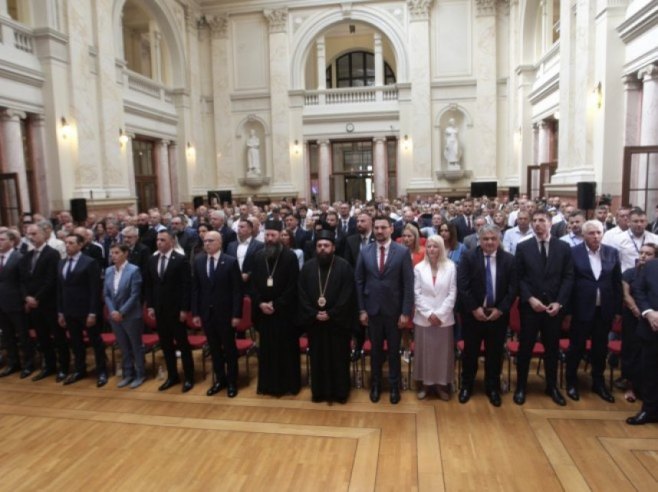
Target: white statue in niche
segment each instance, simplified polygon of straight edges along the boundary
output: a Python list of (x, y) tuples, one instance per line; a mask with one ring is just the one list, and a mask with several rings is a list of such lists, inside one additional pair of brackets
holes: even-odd
[(447, 162), (448, 166), (448, 170), (460, 170), (460, 162), (462, 154), (458, 137), (459, 135), (459, 131), (456, 125), (454, 118), (450, 118), (447, 126), (444, 131), (444, 137), (445, 141), (444, 146), (444, 151), (443, 155)]
[(246, 142), (247, 150), (247, 162), (248, 166), (247, 173), (247, 177), (260, 177), (261, 173), (260, 158), (260, 140), (256, 134), (255, 130), (251, 128), (249, 137)]

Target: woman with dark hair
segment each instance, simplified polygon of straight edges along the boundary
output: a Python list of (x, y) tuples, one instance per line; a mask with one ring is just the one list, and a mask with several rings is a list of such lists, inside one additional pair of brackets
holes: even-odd
[(204, 238), (207, 232), (214, 230), (212, 226), (204, 222), (198, 224), (197, 229), (197, 233), (198, 239), (192, 250), (192, 259), (198, 254), (204, 251)]
[(287, 229), (282, 229), (280, 236), (281, 242), (283, 246), (288, 248), (295, 253), (299, 261), (299, 265), (300, 271), (303, 266), (304, 262), (304, 254), (302, 250), (297, 248), (296, 247), (295, 239), (293, 234)]
[(106, 224), (104, 219), (95, 224), (93, 231), (94, 231), (94, 240), (100, 244), (104, 244), (105, 239), (107, 234), (106, 231)]
[(452, 223), (441, 224), (439, 230), (439, 234), (444, 241), (447, 257), (456, 264), (458, 264), (462, 253), (466, 251), (466, 247), (462, 243), (458, 242), (458, 238), (456, 226)]
[(643, 340), (637, 336), (636, 331), (638, 321), (642, 315), (632, 295), (633, 284), (647, 262), (654, 259), (658, 254), (658, 245), (647, 243), (640, 247), (640, 255), (636, 266), (625, 271), (622, 275), (622, 281), (624, 301), (624, 306), (622, 314), (622, 334), (621, 365), (622, 377), (628, 381), (624, 398), (629, 402), (635, 402), (638, 396), (636, 392), (641, 386), (641, 370), (640, 363)]

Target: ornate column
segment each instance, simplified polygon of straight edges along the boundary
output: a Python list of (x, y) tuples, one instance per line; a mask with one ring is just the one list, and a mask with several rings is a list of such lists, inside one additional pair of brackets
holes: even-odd
[(534, 166), (539, 165), (539, 124), (535, 123), (532, 127), (532, 143), (533, 141), (532, 150), (532, 162)]
[(538, 128), (538, 152), (537, 159), (539, 164), (548, 163), (551, 159), (550, 153), (551, 137), (551, 129), (549, 124), (545, 121), (541, 121), (537, 124)]
[(319, 202), (330, 200), (330, 186), (331, 164), (331, 151), (330, 140), (318, 140), (318, 179), (319, 183), (318, 198)]
[(652, 64), (643, 68), (638, 72), (638, 76), (642, 81), (642, 100), (641, 117), (640, 140), (640, 145), (658, 145), (658, 109), (658, 64)]
[(26, 167), (21, 128), (21, 119), (26, 118), (26, 113), (8, 109), (1, 113), (0, 118), (2, 122), (4, 159), (5, 167), (3, 171), (7, 173), (16, 173), (18, 184), (18, 193), (22, 211), (30, 211), (29, 191), (27, 182)]
[(30, 130), (29, 134), (32, 157), (32, 162), (36, 187), (37, 196), (33, 197), (38, 211), (45, 214), (50, 214), (50, 203), (48, 181), (47, 183), (48, 156), (46, 149), (45, 116), (37, 114), (32, 114), (29, 119)]
[(0, 15), (4, 16), (8, 16), (7, 0), (0, 0)]
[[(400, 181), (407, 184), (407, 192), (421, 191), (435, 188), (432, 172), (431, 134), (432, 128), (430, 80), (430, 12), (434, 0), (407, 0), (407, 6), (409, 13), (409, 46), (413, 46), (414, 56), (410, 56), (410, 74), (411, 90), (410, 105), (411, 115), (407, 119), (409, 126), (400, 128), (400, 135), (408, 134), (411, 138), (413, 145), (411, 150), (402, 154), (405, 158), (400, 160), (398, 167), (398, 173), (401, 179), (403, 174), (406, 179)], [(399, 189), (398, 194), (406, 190)], [(401, 117), (401, 121), (406, 119)]]
[(373, 139), (374, 144), (373, 161), (374, 183), (374, 196), (388, 196), (388, 172), (386, 146), (386, 138), (382, 137), (377, 137)]
[[(373, 36), (374, 52), (375, 76), (375, 87), (379, 87), (383, 86), (385, 81), (384, 74), (384, 67), (383, 52), (382, 39), (381, 35), (376, 31)], [(379, 101), (383, 100), (383, 91), (376, 91), (376, 100)]]
[(627, 75), (623, 78), (625, 106), (626, 112), (624, 120), (624, 145), (627, 146), (639, 145), (640, 139), (641, 109), (642, 111), (642, 84), (638, 79), (636, 74)]
[(497, 133), (497, 57), (496, 0), (476, 0), (475, 37), (477, 44), (475, 51), (476, 72), (477, 76), (475, 126), (477, 134), (478, 150), (474, 164), (474, 175), (481, 180), (497, 180)]
[(171, 203), (177, 206), (181, 203), (178, 186), (179, 182), (178, 175), (179, 177), (178, 160), (178, 147), (175, 141), (168, 146), (168, 164), (170, 172)]
[[(237, 176), (246, 176), (246, 168), (243, 157), (238, 152), (233, 153), (233, 146), (231, 114), (230, 89), (230, 55), (228, 34), (229, 26), (229, 19), (228, 15), (213, 16), (209, 21), (212, 39), (211, 41), (213, 93), (214, 128), (215, 144), (215, 166), (210, 166), (215, 172), (217, 185), (224, 190), (233, 187)], [(203, 171), (196, 168), (193, 180), (193, 186), (194, 194), (204, 189)], [(209, 177), (210, 181), (215, 182), (215, 180)]]
[(165, 207), (172, 204), (171, 185), (171, 180), (169, 164), (169, 151), (168, 149), (170, 142), (166, 140), (162, 140), (156, 144), (157, 162), (158, 186), (158, 195), (160, 207)]
[(125, 161), (125, 167), (127, 175), (128, 181), (128, 185), (129, 195), (132, 197), (136, 197), (137, 193), (136, 186), (135, 173), (133, 157), (133, 147), (132, 142), (135, 137), (135, 133), (125, 132), (125, 134), (128, 138), (122, 149)]
[[(317, 70), (317, 90), (326, 90), (326, 57), (325, 40), (324, 36), (321, 36), (316, 39), (316, 48)], [(319, 94), (319, 105), (325, 105), (325, 94)]]
[(288, 9), (278, 9), (276, 10), (264, 10), (264, 14), (269, 23), (270, 93), (271, 118), (272, 126), (272, 151), (273, 183), (269, 191), (276, 193), (290, 193), (296, 191), (291, 182), (291, 158), (289, 149), (290, 141), (289, 97), (288, 92), (290, 86), (289, 62), (290, 64), (288, 33)]

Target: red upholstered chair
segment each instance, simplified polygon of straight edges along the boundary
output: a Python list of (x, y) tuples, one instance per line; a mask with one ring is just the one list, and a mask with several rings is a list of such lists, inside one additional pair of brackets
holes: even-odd
[[(516, 358), (518, 356), (520, 343), (518, 339), (521, 327), (519, 308), (519, 298), (517, 297), (511, 307), (510, 314), (509, 327), (512, 333), (512, 338), (509, 339), (506, 344), (506, 350), (508, 362), (508, 388), (511, 388), (511, 372), (512, 358)], [(545, 354), (545, 349), (543, 345), (540, 341), (536, 341), (533, 348), (531, 356), (538, 358), (537, 373), (539, 375), (542, 360)]]
[[(458, 365), (457, 372), (458, 387), (461, 388), (461, 381), (462, 365), (463, 353), (465, 344), (463, 339), (457, 341), (456, 346), (456, 360)], [(484, 340), (481, 343), (478, 357), (482, 357), (486, 355)]]
[(236, 333), (245, 333), (245, 338), (236, 338), (236, 345), (238, 353), (238, 357), (245, 357), (245, 363), (246, 373), (249, 377), (249, 357), (256, 352), (256, 346), (253, 331), (253, 326), (251, 314), (251, 298), (248, 296), (244, 296), (243, 300), (242, 315), (241, 322), (235, 329)]
[[(619, 339), (613, 340), (608, 341), (608, 349), (609, 355), (615, 355), (619, 358), (621, 356), (622, 346), (622, 341), (620, 337)], [(622, 323), (621, 318), (612, 324), (612, 332), (618, 335), (621, 337), (622, 329)], [(614, 368), (612, 364), (608, 364), (610, 369), (610, 388), (613, 389), (614, 372)]]
[(300, 355), (305, 356), (306, 366), (306, 371), (308, 384), (310, 385), (310, 357), (309, 340), (307, 335), (303, 333), (303, 335), (299, 337), (299, 345)]
[(150, 332), (142, 334), (142, 342), (145, 354), (151, 353), (153, 377), (155, 378), (157, 374), (157, 370), (155, 362), (155, 354), (159, 347), (159, 337), (157, 333), (157, 323), (154, 317), (149, 315), (146, 305), (143, 306), (143, 318), (145, 326)]
[(209, 355), (207, 338), (204, 331), (200, 320), (198, 325), (193, 322), (194, 317), (190, 312), (187, 317), (186, 324), (188, 331), (188, 342), (192, 351), (197, 350), (201, 351), (202, 374), (204, 381), (206, 378), (206, 367), (205, 360)]

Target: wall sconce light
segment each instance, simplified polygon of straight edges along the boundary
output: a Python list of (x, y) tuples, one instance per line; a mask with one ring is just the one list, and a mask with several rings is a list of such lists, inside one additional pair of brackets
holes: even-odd
[(193, 159), (195, 156), (195, 149), (189, 141), (187, 142), (186, 151), (186, 155), (188, 159)]
[(603, 101), (602, 88), (602, 83), (599, 81), (597, 85), (595, 87), (593, 91), (593, 95), (594, 101), (598, 109), (601, 109)]
[(299, 155), (301, 152), (301, 147), (298, 139), (295, 139), (292, 148), (293, 152), (295, 155)]
[(411, 143), (408, 135), (406, 133), (403, 138), (403, 149), (406, 151), (410, 149)]
[(129, 137), (125, 134), (121, 128), (119, 130), (119, 142), (121, 147), (124, 147), (127, 143), (129, 141)]
[(63, 139), (68, 139), (72, 134), (72, 129), (70, 124), (69, 124), (64, 116), (62, 116), (60, 122), (61, 120), (61, 134)]

